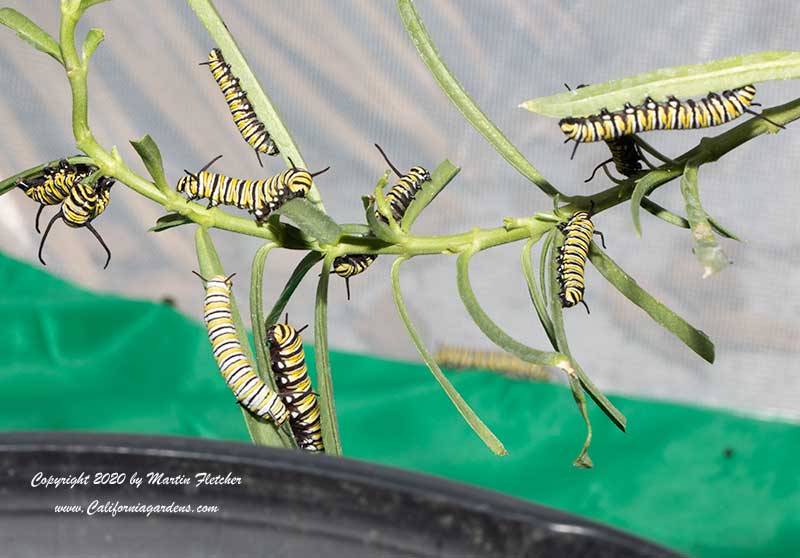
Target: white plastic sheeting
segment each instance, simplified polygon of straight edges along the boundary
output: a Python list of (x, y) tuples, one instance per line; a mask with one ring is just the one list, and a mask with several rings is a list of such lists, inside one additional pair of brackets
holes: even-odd
[[(797, 372), (800, 300), (795, 291), (800, 273), (797, 220), (800, 128), (793, 124), (782, 134), (761, 137), (699, 172), (704, 208), (747, 242), (721, 242), (736, 264), (706, 280), (691, 252), (691, 235), (643, 213), (643, 238), (634, 235), (627, 204), (597, 216), (595, 225), (605, 233), (609, 254), (644, 287), (716, 341), (717, 364), (708, 365), (625, 300), (590, 267), (587, 272), (589, 316), (579, 307), (566, 313), (573, 352), (603, 390), (708, 404), (762, 414), (800, 418), (800, 377)], [(219, 1), (217, 6), (298, 143), (311, 169), (333, 166), (317, 183), (330, 214), (340, 222), (364, 222), (360, 196), (370, 192), (386, 166), (372, 144), (378, 141), (401, 169), (418, 163), (433, 169), (446, 156), (464, 170), (417, 222), (415, 234), (436, 235), (498, 225), (503, 217), (527, 215), (551, 208), (552, 202), (511, 168), (461, 117), (432, 80), (406, 35), (391, 1), (293, 2)], [(550, 181), (568, 194), (587, 194), (610, 186), (603, 175), (587, 186), (582, 181), (607, 153), (603, 144), (581, 147), (573, 162), (555, 121), (516, 108), (521, 101), (562, 91), (563, 84), (596, 83), (662, 67), (707, 61), (742, 53), (795, 47), (800, 4), (782, 1), (770, 5), (741, 1), (713, 2), (465, 1), (418, 2), (418, 8), (444, 59), (482, 108)], [(197, 169), (218, 153), (225, 156), (214, 169), (243, 177), (262, 177), (282, 170), (280, 160), (267, 158), (263, 171), (231, 123), (224, 101), (202, 62), (214, 45), (185, 3), (141, 0), (102, 4), (90, 10), (79, 31), (100, 26), (107, 34), (90, 67), (90, 122), (97, 139), (108, 148), (116, 144), (131, 167), (146, 173), (128, 141), (148, 133), (160, 144), (169, 181), (175, 183), (184, 169)], [(88, 232), (57, 226), (45, 250), (49, 270), (91, 288), (150, 299), (174, 298), (182, 311), (199, 318), (204, 291), (190, 271), (196, 268), (191, 226), (156, 234), (146, 232), (164, 210), (118, 184), (108, 211), (95, 223), (114, 252), (109, 270), (102, 271), (103, 251)], [(0, 33), (0, 119), (3, 123), (0, 175), (7, 176), (43, 161), (74, 153), (68, 85), (60, 66), (4, 29)], [(418, 358), (393, 308), (388, 273), (391, 258), (382, 257), (366, 273), (351, 280), (352, 301), (346, 302), (343, 281), (333, 276), (329, 310), (331, 347), (404, 359)], [(402, 282), (410, 312), (431, 348), (441, 343), (491, 347), (468, 317), (456, 293), (453, 256), (419, 257), (405, 265)], [(492, 317), (517, 338), (543, 349), (547, 343), (531, 308), (519, 264), (519, 245), (489, 250), (475, 257), (472, 274), (477, 295)], [(37, 239), (32, 222), (36, 207), (17, 191), (0, 199), (0, 249), (36, 264)], [(240, 273), (234, 290), (246, 310), (249, 263), (259, 241), (216, 230), (213, 234), (227, 271)], [(678, 155), (712, 131), (650, 134), (646, 138), (665, 153)], [(273, 298), (302, 254), (285, 252), (270, 254), (267, 294)], [(57, 36), (58, 3), (7, 1)], [(294, 322), (312, 322), (315, 273), (311, 273), (288, 308)], [(786, 102), (800, 93), (797, 81), (760, 85), (757, 100), (768, 106)], [(682, 203), (676, 181), (655, 194), (658, 202), (680, 212)]]

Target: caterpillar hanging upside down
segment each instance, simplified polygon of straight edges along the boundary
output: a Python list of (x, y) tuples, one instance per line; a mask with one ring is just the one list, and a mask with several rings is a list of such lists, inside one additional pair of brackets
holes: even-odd
[(236, 274), (226, 277), (219, 274), (208, 279), (193, 271), (205, 283), (204, 320), (215, 359), (221, 374), (241, 406), (256, 417), (272, 421), (279, 427), (289, 418), (289, 411), (278, 394), (267, 386), (255, 373), (244, 351), (233, 322), (231, 308), (231, 279)]
[(576, 142), (575, 152), (579, 143), (614, 140), (622, 136), (657, 130), (674, 130), (697, 129), (721, 125), (738, 118), (746, 112), (761, 118), (780, 128), (784, 127), (753, 111), (748, 107), (761, 105), (753, 102), (757, 89), (752, 85), (747, 85), (720, 93), (712, 92), (697, 101), (691, 100), (682, 101), (671, 95), (663, 102), (658, 102), (648, 96), (640, 105), (625, 104), (622, 110), (611, 112), (605, 109), (598, 114), (581, 117), (568, 117), (560, 120), (559, 124), (562, 131), (567, 137), (566, 141), (572, 140)]
[(43, 209), (47, 206), (61, 204), (59, 210), (49, 221), (41, 240), (38, 252), (38, 258), (43, 265), (47, 265), (43, 258), (43, 249), (55, 220), (62, 219), (67, 226), (74, 228), (87, 228), (100, 243), (107, 253), (104, 269), (108, 267), (111, 257), (111, 252), (91, 222), (105, 211), (110, 201), (110, 189), (115, 181), (111, 177), (101, 176), (91, 185), (85, 180), (99, 169), (95, 166), (84, 164), (72, 164), (66, 159), (61, 159), (57, 165), (45, 168), (40, 175), (22, 180), (17, 180), (16, 185), (24, 192), (27, 197), (40, 204), (35, 220), (35, 230), (40, 233), (39, 222)]
[(219, 205), (228, 205), (247, 210), (255, 216), (257, 223), (263, 223), (271, 213), (292, 199), (306, 196), (312, 185), (313, 178), (327, 171), (329, 167), (315, 173), (295, 167), (292, 162), (292, 169), (287, 169), (267, 179), (259, 180), (242, 179), (206, 171), (221, 155), (213, 159), (198, 172), (194, 174), (185, 169), (185, 174), (178, 182), (176, 190), (187, 195), (188, 200), (209, 199), (208, 209)]
[(279, 154), (279, 149), (268, 132), (265, 125), (257, 116), (245, 92), (239, 84), (239, 78), (233, 75), (230, 66), (224, 59), (220, 49), (216, 48), (209, 53), (208, 60), (199, 65), (208, 65), (211, 73), (223, 94), (234, 122), (242, 137), (255, 151), (260, 165), (264, 166), (261, 160), (261, 152), (274, 157)]
[(40, 204), (35, 220), (35, 231), (40, 234), (39, 222), (41, 214), (46, 206), (57, 205), (65, 200), (74, 186), (97, 170), (97, 167), (83, 164), (72, 164), (66, 159), (61, 159), (57, 165), (46, 167), (40, 175), (24, 179), (17, 180), (16, 185), (24, 192), (27, 197)]
[[(389, 205), (393, 219), (399, 224), (405, 215), (410, 204), (422, 187), (423, 183), (432, 179), (428, 170), (420, 166), (414, 166), (404, 175), (392, 164), (388, 157), (379, 145), (375, 143), (375, 146), (381, 154), (386, 162), (399, 179), (386, 195), (385, 198)], [(348, 254), (334, 259), (331, 272), (345, 279), (347, 295), (347, 299), (350, 300), (349, 278), (365, 271), (375, 260), (378, 256), (374, 254)], [(388, 219), (376, 210), (375, 214), (378, 219), (386, 223)]]
[(288, 324), (288, 314), (285, 323), (271, 326), (267, 332), (271, 366), (282, 400), (290, 412), (289, 420), (291, 428), (300, 449), (318, 452), (324, 451), (321, 429), (320, 407), (309, 376), (300, 334), (307, 326), (298, 330)]
[(557, 226), (564, 236), (563, 242), (559, 249), (559, 254), (556, 260), (558, 264), (557, 273), (557, 279), (560, 286), (559, 297), (563, 307), (568, 308), (580, 303), (584, 305), (589, 314), (589, 309), (584, 299), (585, 282), (584, 278), (585, 266), (592, 238), (595, 234), (600, 236), (604, 247), (605, 245), (602, 233), (594, 229), (590, 211), (576, 211), (566, 223), (562, 223)]

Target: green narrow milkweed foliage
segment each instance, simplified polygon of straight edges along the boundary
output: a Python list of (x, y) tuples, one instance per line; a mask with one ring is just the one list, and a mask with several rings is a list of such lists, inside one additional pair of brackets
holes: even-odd
[[(597, 387), (570, 350), (558, 290), (556, 254), (563, 239), (556, 226), (578, 210), (590, 210), (594, 216), (618, 204), (630, 202), (634, 232), (642, 234), (640, 207), (666, 222), (690, 231), (695, 253), (708, 274), (721, 270), (728, 263), (715, 235), (737, 238), (711, 218), (699, 200), (699, 170), (745, 143), (778, 128), (762, 119), (747, 119), (674, 158), (634, 176), (588, 196), (569, 197), (542, 175), (469, 95), (443, 59), (412, 0), (397, 0), (397, 14), (420, 58), (442, 90), (465, 119), (515, 169), (542, 193), (541, 205), (529, 215), (498, 217), (498, 226), (436, 236), (415, 236), (412, 226), (422, 212), (437, 213), (435, 198), (446, 187), (455, 183), (460, 169), (447, 159), (431, 169), (432, 180), (424, 184), (398, 223), (384, 198), (392, 172), (376, 178), (377, 188), (365, 184), (365, 217), (363, 223), (338, 223), (325, 209), (322, 195), (333, 196), (337, 188), (320, 192), (314, 185), (305, 199), (295, 199), (283, 205), (262, 225), (219, 208), (210, 210), (179, 195), (164, 177), (164, 155), (149, 135), (130, 142), (150, 176), (138, 175), (124, 160), (130, 154), (98, 144), (88, 122), (89, 91), (86, 80), (92, 57), (105, 38), (102, 29), (90, 29), (79, 46), (74, 32), (85, 12), (103, 0), (62, 0), (58, 41), (22, 13), (8, 8), (0, 9), (0, 22), (32, 46), (57, 61), (65, 69), (72, 101), (71, 119), (76, 147), (82, 154), (67, 158), (70, 162), (95, 165), (102, 173), (158, 204), (166, 211), (150, 230), (159, 233), (178, 226), (194, 225), (199, 271), (206, 276), (225, 273), (208, 231), (213, 228), (260, 238), (264, 243), (254, 256), (251, 272), (250, 300), (256, 350), (249, 357), (263, 380), (274, 387), (265, 339), (267, 328), (276, 323), (299, 285), (309, 273), (318, 274), (313, 332), (323, 440), (328, 453), (341, 454), (347, 438), (339, 432), (334, 395), (336, 376), (328, 357), (328, 290), (333, 261), (341, 255), (373, 254), (395, 258), (390, 277), (397, 312), (413, 343), (457, 412), (491, 451), (504, 456), (505, 447), (449, 381), (430, 354), (410, 319), (400, 287), (400, 264), (419, 255), (455, 256), (456, 290), (472, 320), (494, 344), (528, 362), (561, 370), (588, 430), (574, 465), (583, 468), (591, 467), (592, 428), (587, 410), (590, 398), (622, 432), (628, 419)], [(660, 101), (668, 95), (687, 97), (755, 82), (800, 78), (800, 52), (777, 51), (743, 55), (727, 59), (660, 70), (525, 102), (521, 105), (543, 117), (580, 116), (620, 108), (628, 100), (649, 95)], [(518, 241), (522, 248), (519, 271), (527, 281), (532, 327), (543, 327), (551, 347), (532, 347), (506, 333), (501, 322), (482, 306), (472, 287), (469, 269), (472, 258), (493, 247)], [(300, 149), (211, 0), (186, 0), (214, 43), (221, 50), (285, 161), (306, 168)], [(651, 296), (593, 242), (587, 255), (602, 277), (642, 311), (706, 361), (714, 362), (714, 345), (707, 335)], [(277, 280), (269, 271), (268, 254), (280, 249), (305, 252), (276, 300), (264, 300), (264, 282)], [(254, 443), (292, 448), (298, 446), (287, 426), (279, 428), (243, 413)], [(686, 204), (686, 217), (671, 213), (648, 198), (653, 191), (677, 179)], [(800, 98), (762, 112), (770, 121), (783, 127), (800, 117)], [(0, 181), (0, 194), (13, 190), (18, 180), (36, 176), (56, 159)], [(247, 352), (252, 353), (234, 300), (233, 311), (237, 332)], [(531, 254), (539, 246), (538, 263)]]

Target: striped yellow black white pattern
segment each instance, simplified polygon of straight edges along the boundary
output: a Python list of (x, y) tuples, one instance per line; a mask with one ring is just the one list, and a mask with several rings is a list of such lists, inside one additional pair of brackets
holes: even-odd
[(177, 183), (177, 191), (185, 193), (190, 200), (202, 198), (209, 200), (208, 208), (218, 205), (229, 205), (244, 209), (255, 215), (257, 222), (263, 222), (275, 210), (291, 199), (305, 197), (310, 189), (314, 177), (327, 170), (328, 168), (313, 174), (304, 169), (288, 169), (267, 179), (259, 180), (240, 179), (206, 171), (210, 163), (196, 174), (187, 172)]
[[(423, 183), (431, 180), (431, 175), (426, 169), (420, 166), (414, 166), (404, 175), (394, 166), (380, 146), (375, 144), (386, 162), (399, 178), (398, 183), (394, 185), (386, 195), (385, 198), (389, 205), (393, 219), (399, 224), (405, 215), (410, 204), (421, 188)], [(365, 271), (378, 257), (374, 254), (359, 254), (355, 255), (346, 255), (335, 258), (332, 267), (332, 272), (345, 279), (348, 300), (350, 299), (349, 278)], [(376, 210), (375, 214), (377, 218), (384, 222), (389, 221)]]
[(42, 237), (39, 249), (39, 259), (42, 264), (46, 265), (42, 254), (44, 245), (51, 229), (56, 220), (62, 219), (67, 226), (75, 228), (87, 228), (101, 244), (107, 253), (107, 258), (103, 268), (107, 268), (111, 258), (111, 252), (97, 231), (92, 225), (92, 221), (105, 211), (110, 201), (110, 189), (114, 182), (112, 178), (103, 176), (93, 185), (77, 182), (70, 188), (67, 196), (64, 200), (59, 211), (49, 222)]
[(558, 268), (558, 280), (560, 287), (559, 297), (563, 307), (571, 307), (582, 302), (588, 311), (588, 307), (583, 299), (585, 286), (584, 281), (585, 264), (588, 257), (589, 246), (595, 233), (593, 224), (590, 218), (590, 213), (585, 211), (578, 211), (572, 215), (568, 221), (558, 226), (564, 236), (563, 243), (559, 250), (559, 254), (557, 258)]
[(347, 254), (334, 259), (332, 266), (332, 272), (345, 279), (347, 295), (347, 299), (350, 300), (349, 278), (365, 271), (375, 260), (378, 256), (375, 254)]
[(231, 309), (231, 278), (219, 275), (204, 279), (206, 292), (204, 303), (204, 320), (215, 359), (221, 373), (240, 405), (254, 415), (263, 419), (272, 421), (279, 426), (289, 418), (289, 412), (276, 392), (271, 389), (257, 376), (244, 352), (233, 323)]
[(309, 451), (324, 451), (321, 429), (319, 404), (308, 374), (300, 332), (287, 323), (271, 326), (267, 332), (272, 370), (282, 399), (290, 414), (290, 425), (300, 448)]
[(279, 154), (278, 148), (268, 132), (265, 125), (257, 116), (245, 92), (239, 84), (239, 79), (233, 75), (229, 64), (224, 59), (219, 49), (213, 49), (209, 54), (207, 64), (212, 74), (224, 96), (234, 121), (242, 137), (255, 151), (261, 165), (260, 153), (273, 156)]
[(22, 189), (27, 197), (40, 204), (35, 221), (35, 230), (40, 233), (39, 220), (45, 206), (59, 204), (68, 196), (72, 188), (79, 182), (87, 177), (97, 169), (89, 165), (73, 165), (63, 158), (56, 166), (48, 167), (44, 169), (43, 173), (39, 176), (17, 181), (17, 186)]
[(739, 117), (745, 112), (752, 112), (748, 107), (752, 105), (756, 90), (753, 85), (747, 85), (742, 87), (720, 93), (710, 93), (705, 97), (698, 100), (681, 101), (673, 96), (668, 97), (666, 101), (659, 103), (648, 96), (641, 105), (634, 106), (627, 102), (622, 110), (611, 112), (604, 109), (598, 114), (580, 118), (571, 117), (562, 119), (559, 124), (567, 139), (580, 143), (614, 139), (627, 135), (656, 130), (678, 130), (702, 128), (721, 125)]

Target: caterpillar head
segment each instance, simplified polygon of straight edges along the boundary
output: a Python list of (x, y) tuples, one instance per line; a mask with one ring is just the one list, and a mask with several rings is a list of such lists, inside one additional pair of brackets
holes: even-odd
[(414, 177), (419, 183), (425, 182), (431, 180), (431, 176), (430, 172), (426, 169), (419, 166), (415, 166), (410, 169), (408, 174)]
[(305, 197), (311, 186), (313, 178), (310, 172), (304, 169), (291, 169), (287, 171), (286, 180), (286, 184), (289, 196), (294, 197)]
[(109, 190), (115, 183), (115, 179), (111, 177), (105, 176), (101, 176), (96, 182), (94, 187), (96, 192), (104, 192)]
[(583, 126), (583, 119), (574, 118), (568, 117), (570, 118), (564, 118), (558, 122), (562, 132), (566, 135), (568, 139), (575, 139), (580, 137)]
[(283, 324), (275, 324), (268, 329), (267, 335), (267, 339), (270, 345), (271, 349), (278, 349), (293, 341), (298, 334), (294, 327), (286, 323)]
[(180, 193), (184, 193), (188, 195), (196, 195), (198, 190), (198, 184), (197, 180), (195, 176), (190, 174), (186, 174), (180, 178), (178, 182), (176, 187), (176, 191)]
[(191, 272), (201, 279), (206, 285), (206, 289), (217, 288), (222, 288), (228, 290), (232, 289), (232, 279), (236, 274), (234, 273), (229, 276), (219, 275), (215, 275), (209, 278), (205, 278), (196, 271)]

